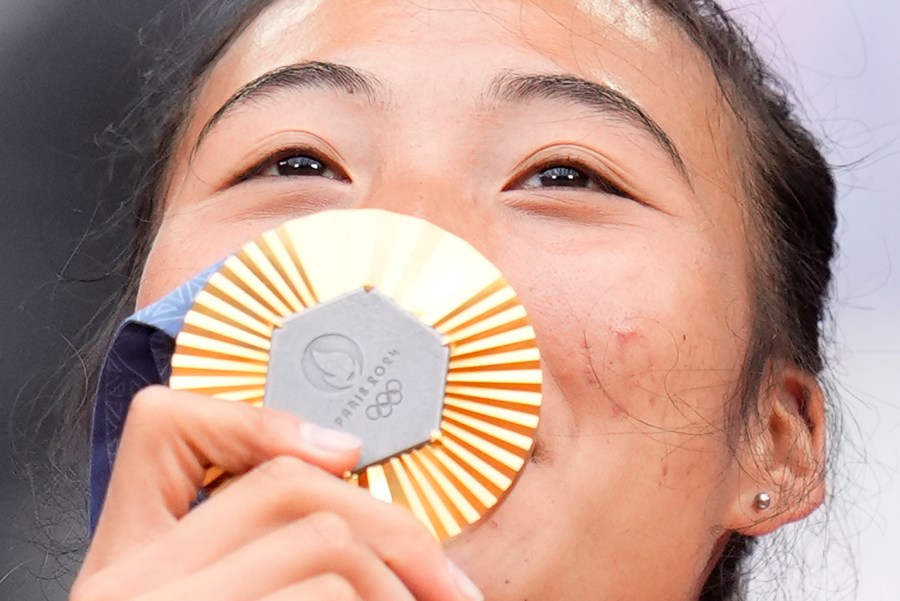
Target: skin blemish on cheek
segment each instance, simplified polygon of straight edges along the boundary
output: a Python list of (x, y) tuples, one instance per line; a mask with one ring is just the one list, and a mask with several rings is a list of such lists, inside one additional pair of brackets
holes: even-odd
[(625, 344), (634, 342), (642, 338), (641, 334), (632, 326), (627, 324), (619, 324), (612, 327), (611, 330), (618, 340), (620, 342)]
[(618, 315), (612, 318), (594, 322), (582, 330), (582, 350), (586, 365), (582, 380), (584, 387), (593, 391), (589, 396), (582, 396), (590, 405), (593, 418), (607, 420), (606, 425), (623, 420), (634, 420), (643, 427), (657, 428), (662, 422), (665, 403), (674, 401), (665, 379), (677, 365), (683, 342), (677, 342), (684, 337), (680, 331), (676, 333), (657, 319)]

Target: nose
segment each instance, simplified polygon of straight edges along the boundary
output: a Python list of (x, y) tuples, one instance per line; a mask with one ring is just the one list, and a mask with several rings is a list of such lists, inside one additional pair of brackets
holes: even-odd
[(430, 222), (468, 242), (490, 259), (488, 243), (491, 220), (485, 203), (479, 201), (474, 192), (447, 180), (443, 175), (432, 175), (419, 173), (413, 176), (391, 178), (386, 175), (373, 183), (359, 204), (360, 208), (376, 208), (416, 217)]

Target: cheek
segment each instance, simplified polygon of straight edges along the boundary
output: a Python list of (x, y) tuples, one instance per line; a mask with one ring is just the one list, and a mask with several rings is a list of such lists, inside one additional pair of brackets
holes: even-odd
[(262, 220), (230, 221), (218, 220), (203, 211), (193, 211), (166, 216), (154, 241), (143, 270), (137, 301), (138, 308), (154, 302), (208, 267), (237, 251), (243, 243), (254, 239), (275, 224)]
[[(660, 263), (652, 270), (642, 271), (640, 261), (617, 264), (610, 259), (603, 269), (579, 269), (577, 264), (565, 270), (553, 269), (542, 272), (541, 261), (528, 262), (527, 280), (516, 287), (530, 315), (536, 331), (544, 365), (548, 401), (553, 411), (569, 414), (564, 426), (577, 435), (636, 428), (652, 435), (661, 432), (697, 432), (723, 426), (741, 372), (747, 319), (746, 303), (738, 300), (740, 290), (718, 284), (723, 280), (711, 272), (684, 270), (682, 266)], [(664, 278), (664, 273), (682, 273), (681, 277)]]
[[(465, 534), (451, 549), (466, 567), (490, 565), (493, 574), (505, 574), (505, 587), (487, 591), (492, 598), (566, 598), (587, 585), (567, 579), (570, 574), (595, 574), (598, 564), (610, 568), (595, 581), (612, 598), (615, 591), (634, 590), (638, 581), (639, 598), (670, 598), (644, 579), (647, 573), (679, 574), (687, 580), (703, 568), (731, 491), (735, 468), (722, 423), (742, 357), (741, 346), (726, 326), (728, 309), (722, 295), (665, 285), (657, 278), (649, 296), (639, 269), (630, 270), (635, 276), (614, 278), (614, 269), (590, 280), (581, 269), (541, 271), (540, 262), (527, 262), (532, 268), (518, 272), (510, 266), (510, 280), (523, 276), (517, 289), (532, 317), (544, 361), (544, 403), (535, 451), (514, 489), (485, 523)], [(552, 278), (554, 286), (540, 286), (542, 277)], [(606, 278), (616, 286), (597, 285)], [(509, 548), (521, 550), (511, 557)]]
[(197, 251), (201, 251), (203, 247), (188, 240), (174, 242), (168, 238), (165, 231), (160, 231), (149, 253), (142, 272), (136, 302), (137, 308), (142, 308), (158, 300), (181, 284), (189, 280), (196, 272), (193, 263), (188, 258), (196, 255)]

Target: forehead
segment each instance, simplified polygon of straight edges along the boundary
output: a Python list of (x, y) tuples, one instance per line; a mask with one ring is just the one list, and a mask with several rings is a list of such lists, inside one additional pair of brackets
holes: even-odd
[(513, 71), (549, 74), (569, 74), (605, 84), (631, 98), (651, 116), (674, 142), (693, 176), (736, 194), (733, 165), (723, 165), (723, 157), (730, 157), (733, 121), (706, 59), (665, 17), (642, 0), (493, 0), (488, 3), (468, 0), (279, 0), (267, 8), (247, 27), (215, 65), (202, 88), (186, 138), (195, 140), (201, 127), (240, 87), (279, 67), (315, 60), (346, 64), (373, 74), (388, 86), (388, 96), (411, 118), (433, 114), (435, 99), (460, 107), (474, 106), (481, 92), (498, 73)]

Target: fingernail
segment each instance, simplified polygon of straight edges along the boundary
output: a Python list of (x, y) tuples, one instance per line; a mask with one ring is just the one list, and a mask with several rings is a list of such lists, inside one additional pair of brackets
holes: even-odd
[(360, 447), (362, 443), (361, 439), (352, 434), (319, 426), (308, 422), (303, 422), (300, 428), (301, 438), (304, 442), (321, 450), (328, 452), (344, 452), (354, 450)]
[(447, 562), (449, 572), (455, 583), (458, 589), (466, 599), (473, 601), (484, 601), (485, 597), (482, 593), (472, 581), (461, 569), (448, 559)]

